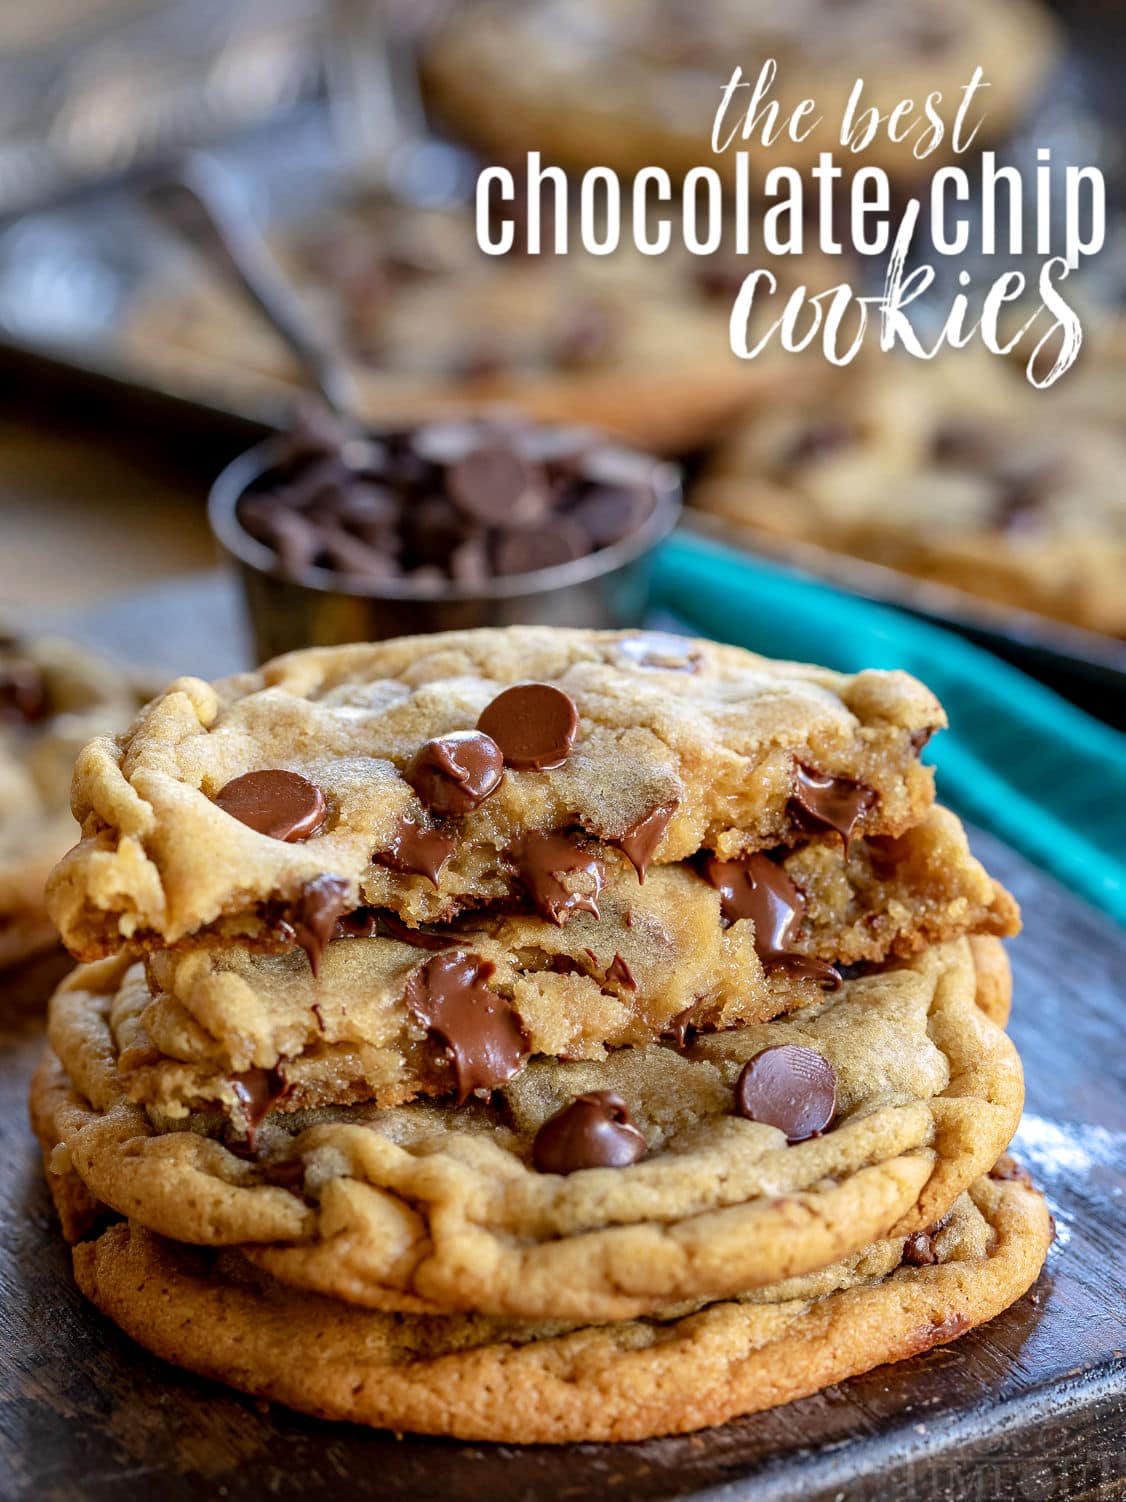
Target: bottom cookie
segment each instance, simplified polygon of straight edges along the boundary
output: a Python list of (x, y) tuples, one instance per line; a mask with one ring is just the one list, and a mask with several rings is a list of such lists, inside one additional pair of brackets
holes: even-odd
[(793, 1400), (882, 1364), (918, 1354), (994, 1317), (1028, 1290), (1042, 1267), (1053, 1232), (1044, 1199), (1019, 1178), (985, 1178), (962, 1196), (938, 1232), (908, 1239), (896, 1270), (868, 1279), (842, 1273), (836, 1291), (817, 1297), (815, 1278), (679, 1314), (581, 1328), (501, 1322), (473, 1316), (417, 1317), (376, 1313), (286, 1289), (243, 1263), (237, 1254), (184, 1247), (122, 1222), (74, 1249), (76, 1278), (85, 1295), (141, 1345), (179, 1366), (320, 1417), (364, 1423), (379, 1428), (512, 1443), (633, 1440), (700, 1429)]

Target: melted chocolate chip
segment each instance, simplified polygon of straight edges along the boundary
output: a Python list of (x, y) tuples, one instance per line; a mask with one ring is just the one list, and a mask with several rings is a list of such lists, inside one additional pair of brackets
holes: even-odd
[(694, 1017), (694, 1007), (689, 1007), (676, 1015), (670, 1021), (665, 1031), (665, 1035), (669, 1036), (678, 1049), (683, 1049), (687, 1046), (690, 1036), (696, 1033), (697, 1027)]
[(49, 712), (49, 697), (46, 679), (38, 667), (30, 661), (18, 658), (0, 663), (0, 722), (31, 724), (46, 718)]
[(215, 796), (214, 803), (226, 813), (257, 832), (287, 843), (304, 841), (317, 833), (323, 826), (326, 815), (325, 799), (319, 788), (299, 774), (289, 771), (273, 769), (250, 772), (228, 782)]
[(372, 938), (380, 934), (380, 913), (378, 909), (363, 907), (339, 916), (333, 928), (332, 939)]
[(422, 928), (410, 928), (390, 911), (364, 906), (338, 918), (332, 934), (332, 939), (377, 938), (391, 938), (418, 948), (437, 950), (451, 947), (458, 941), (452, 934)]
[(609, 841), (622, 850), (637, 871), (639, 882), (643, 883), (648, 867), (664, 833), (679, 805), (677, 799), (668, 803), (655, 806), (639, 819), (623, 833)]
[(377, 863), (402, 874), (423, 876), (437, 887), (442, 870), (456, 848), (456, 836), (444, 830), (428, 826), (408, 816), (403, 816), (399, 821), (389, 847), (372, 857)]
[(796, 808), (800, 821), (816, 829), (832, 829), (841, 835), (846, 851), (859, 821), (875, 804), (878, 796), (874, 789), (856, 780), (824, 774), (800, 763), (794, 763), (794, 790), (790, 804)]
[(920, 1231), (908, 1237), (903, 1245), (902, 1262), (910, 1266), (920, 1266), (933, 1265), (937, 1259), (932, 1234), (927, 1231)]
[(785, 1133), (788, 1142), (792, 1144), (820, 1135), (831, 1125), (836, 1112), (837, 1084), (834, 1068), (824, 1057), (813, 1050), (795, 1045), (778, 1045), (762, 1051), (745, 1065), (736, 1084), (735, 1101), (737, 1112), (746, 1119), (775, 1126)]
[(549, 684), (529, 683), (514, 686), (502, 692), (482, 712), (476, 726), (497, 744), (507, 765), (519, 770), (552, 770), (562, 765), (571, 755), (579, 722), (578, 711), (572, 699), (561, 690)]
[(767, 971), (785, 969), (797, 979), (813, 979), (830, 991), (839, 988), (842, 977), (835, 967), (821, 960), (793, 953), (791, 947), (797, 936), (806, 907), (805, 897), (780, 865), (760, 851), (733, 861), (723, 861), (710, 854), (703, 865), (706, 878), (720, 893), (722, 914), (729, 923), (749, 918), (755, 926), (755, 948)]
[(729, 923), (750, 918), (755, 926), (755, 948), (761, 958), (783, 953), (790, 948), (798, 933), (806, 908), (806, 899), (783, 868), (760, 851), (736, 860), (724, 861), (710, 854), (705, 861), (704, 872), (708, 881), (719, 891), (723, 916)]
[(429, 809), (441, 815), (458, 816), (473, 811), (500, 786), (504, 775), (504, 759), (496, 741), (479, 731), (457, 731), (428, 741), (414, 755), (403, 775)]
[(289, 921), (292, 925), (297, 943), (307, 954), (313, 974), (317, 976), (324, 948), (333, 936), (338, 921), (348, 904), (349, 884), (344, 879), (323, 874), (308, 882), (301, 896), (289, 909)]
[(250, 1151), (254, 1150), (257, 1132), (268, 1113), (288, 1094), (290, 1087), (278, 1070), (267, 1070), (263, 1068), (255, 1068), (231, 1077), (231, 1084), (241, 1109), (245, 1125), (245, 1140)]
[(579, 1170), (600, 1167), (624, 1168), (645, 1157), (648, 1149), (644, 1136), (631, 1117), (624, 1099), (614, 1091), (592, 1091), (579, 1096), (540, 1128), (533, 1142), (533, 1162), (538, 1172), (565, 1175)]
[(410, 978), (402, 997), (410, 1012), (445, 1043), (453, 1066), (459, 1106), (474, 1090), (499, 1087), (515, 1075), (529, 1051), (521, 1020), (509, 1003), (485, 985), (496, 967), (476, 954), (461, 951), (427, 960)]
[(763, 956), (764, 967), (768, 974), (775, 971), (784, 971), (797, 980), (811, 980), (816, 982), (826, 991), (837, 991), (843, 983), (843, 977), (839, 968), (825, 961), (795, 953), (780, 953)]
[(912, 732), (909, 738), (910, 744), (917, 755), (924, 750), (937, 730), (937, 726), (929, 726)]
[(616, 952), (611, 963), (606, 972), (606, 979), (617, 983), (632, 991), (636, 991), (638, 986), (627, 962)]
[[(598, 918), (597, 898), (604, 884), (605, 872), (602, 861), (574, 836), (556, 833), (531, 832), (516, 842), (511, 851), (520, 877), (541, 915), (560, 926), (573, 911), (588, 911)], [(583, 880), (570, 888), (559, 879), (571, 874), (581, 876)]]
[(426, 928), (412, 928), (405, 924), (394, 913), (382, 911), (378, 914), (379, 922), (379, 933), (415, 947), (430, 950), (439, 950), (449, 948), (457, 942), (453, 935)]

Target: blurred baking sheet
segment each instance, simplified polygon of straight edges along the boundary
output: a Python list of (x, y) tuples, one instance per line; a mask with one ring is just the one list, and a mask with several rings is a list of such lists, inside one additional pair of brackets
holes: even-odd
[(688, 529), (741, 550), (772, 559), (856, 593), (953, 628), (1040, 679), (1077, 704), (1119, 728), (1126, 728), (1126, 642), (1058, 622), (1034, 613), (993, 603), (969, 592), (902, 573), (891, 568), (802, 541), (784, 539), (759, 529), (719, 519), (687, 508), (683, 525)]
[[(125, 335), (132, 312), (153, 289), (176, 283), (175, 250), (124, 185), (98, 195), (28, 214), (0, 228), (0, 376), (10, 387), (34, 380), (40, 393), (61, 393), (66, 384), (97, 396), (101, 409), (129, 421), (166, 422), (170, 435), (208, 431), (229, 434), (232, 446), (286, 420), (294, 389), (277, 376), (167, 349), (163, 358), (141, 364)], [(694, 517), (689, 524), (735, 544), (785, 561), (851, 589), (956, 627), (1115, 723), (1126, 723), (1126, 644), (982, 601), (971, 594), (920, 581), (873, 564)], [(1015, 158), (1026, 156), (1038, 140), (1050, 139), (1057, 154), (1100, 160), (1122, 206), (1124, 93), (1120, 88), (1122, 5), (1080, 0), (1061, 9), (1071, 44), (1041, 106), (1009, 149)], [(231, 142), (218, 154), (246, 186), (249, 208), (266, 226), (309, 224), (325, 209), (351, 201), (365, 186), (361, 175), (343, 159), (327, 111), (312, 107), (271, 130)]]

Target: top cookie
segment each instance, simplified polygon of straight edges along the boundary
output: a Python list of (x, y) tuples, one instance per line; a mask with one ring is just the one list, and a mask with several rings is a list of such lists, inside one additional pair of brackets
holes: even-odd
[(84, 837), (55, 870), (48, 890), (52, 914), (71, 952), (90, 960), (121, 948), (240, 939), (275, 949), (300, 942), (315, 956), (339, 917), (361, 906), (389, 908), (410, 924), (449, 918), (459, 910), (519, 896), (556, 921), (595, 908), (608, 862), (644, 868), (709, 851), (722, 858), (838, 834), (898, 835), (920, 821), (933, 800), (933, 774), (917, 760), (922, 744), (946, 718), (933, 694), (903, 673), (868, 671), (852, 676), (758, 657), (738, 648), (654, 633), (607, 633), (516, 627), (294, 653), (215, 685), (182, 678), (149, 705), (125, 737), (94, 739), (77, 759), (72, 804)]

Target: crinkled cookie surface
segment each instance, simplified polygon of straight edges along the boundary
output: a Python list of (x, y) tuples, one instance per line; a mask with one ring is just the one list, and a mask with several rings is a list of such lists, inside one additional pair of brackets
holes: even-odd
[[(257, 1253), (278, 1278), (374, 1307), (466, 1309), (530, 1318), (615, 1319), (703, 1296), (716, 1296), (802, 1274), (848, 1254), (897, 1227), (904, 1232), (928, 1226), (999, 1155), (1015, 1130), (1024, 1096), (1019, 1061), (1008, 1039), (975, 1005), (975, 966), (968, 940), (929, 950), (908, 965), (858, 979), (786, 1019), (701, 1036), (682, 1050), (670, 1044), (617, 1050), (599, 1062), (534, 1061), (487, 1101), (346, 1108), (265, 1117), (252, 1147), (207, 1135), (206, 1117), (182, 1131), (158, 1132), (120, 1087), (110, 999), (64, 985), (53, 1002), (50, 1036), (73, 1086), (56, 1065), (46, 1064), (36, 1090), (59, 1146), (52, 1167), (77, 1172), (98, 1199), (166, 1236), (207, 1245), (264, 1243)], [(822, 1056), (835, 1073), (836, 1112), (822, 1135), (791, 1143), (777, 1127), (739, 1115), (734, 1101), (744, 1065), (782, 1043)], [(644, 1140), (645, 1156), (625, 1166), (541, 1173), (532, 1158), (540, 1131), (586, 1091), (616, 1091)]]

